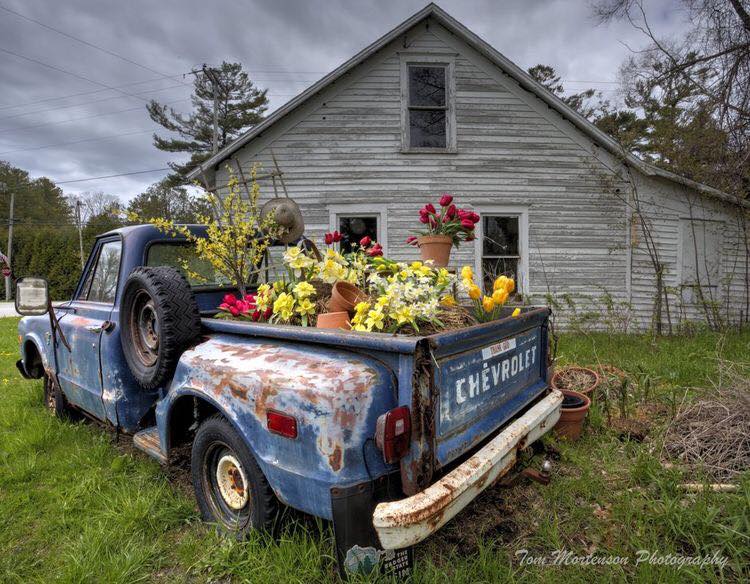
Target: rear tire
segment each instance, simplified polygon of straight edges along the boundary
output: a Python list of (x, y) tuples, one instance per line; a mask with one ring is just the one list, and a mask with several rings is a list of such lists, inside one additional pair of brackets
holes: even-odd
[(171, 267), (139, 267), (132, 271), (124, 286), (120, 312), (121, 326), (121, 343), (126, 360), (133, 375), (140, 385), (146, 389), (154, 389), (167, 383), (173, 374), (181, 353), (200, 334), (200, 314), (190, 286), (180, 272)]
[(191, 462), (192, 479), (197, 502), (204, 520), (217, 524), (224, 531), (243, 539), (252, 530), (272, 531), (279, 509), (279, 502), (244, 440), (224, 417), (216, 415), (203, 422), (197, 431), (192, 449)]

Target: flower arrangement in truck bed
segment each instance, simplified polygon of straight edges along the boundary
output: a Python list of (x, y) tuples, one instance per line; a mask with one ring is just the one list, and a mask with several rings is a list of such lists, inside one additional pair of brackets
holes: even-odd
[[(501, 275), (494, 280), (492, 290), (486, 293), (475, 283), (473, 269), (469, 266), (464, 266), (461, 271), (462, 281), (462, 288), (468, 296), (472, 303), (473, 316), (480, 322), (487, 322), (501, 317), (501, 310), (508, 300), (515, 289), (515, 281), (511, 278)], [(516, 308), (512, 313), (513, 317), (520, 315), (520, 308)]]

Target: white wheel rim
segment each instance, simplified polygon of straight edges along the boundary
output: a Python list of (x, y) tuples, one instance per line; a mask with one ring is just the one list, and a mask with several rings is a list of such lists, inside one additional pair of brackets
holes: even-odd
[(233, 510), (240, 510), (247, 504), (249, 496), (248, 497), (247, 482), (244, 472), (239, 462), (233, 454), (225, 454), (219, 461), (216, 468), (216, 478), (218, 487), (222, 497), (226, 504)]

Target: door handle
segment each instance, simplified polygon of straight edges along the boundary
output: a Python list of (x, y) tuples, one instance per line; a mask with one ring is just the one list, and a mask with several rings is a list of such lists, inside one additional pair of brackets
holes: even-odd
[(90, 326), (84, 327), (87, 331), (92, 333), (109, 332), (114, 328), (115, 324), (111, 321), (104, 321), (101, 325), (95, 326)]

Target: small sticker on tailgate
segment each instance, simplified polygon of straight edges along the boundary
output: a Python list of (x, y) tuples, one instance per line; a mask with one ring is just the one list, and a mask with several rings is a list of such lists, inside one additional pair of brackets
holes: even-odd
[(483, 360), (486, 360), (504, 353), (516, 348), (516, 338), (507, 339), (487, 347), (482, 350), (482, 354)]

